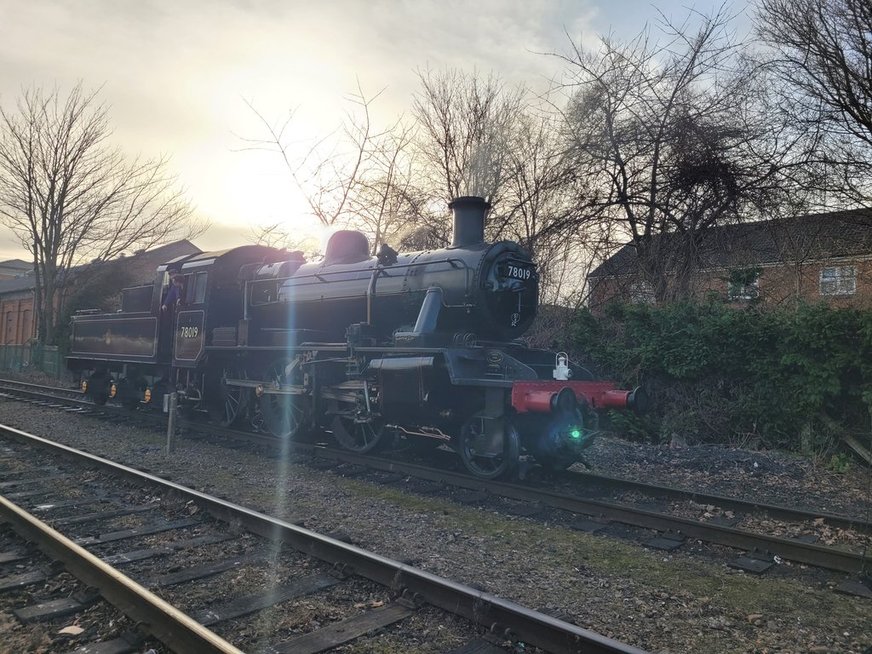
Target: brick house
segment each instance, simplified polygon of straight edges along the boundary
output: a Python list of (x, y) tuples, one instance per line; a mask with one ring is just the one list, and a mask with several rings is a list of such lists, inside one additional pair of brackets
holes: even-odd
[[(31, 266), (31, 273), (0, 281), (0, 345), (22, 345), (31, 342), (36, 338), (37, 324), (34, 307), (35, 302), (34, 279)], [(187, 240), (182, 240), (101, 264), (91, 264), (74, 267), (69, 274), (70, 288), (64, 289), (67, 293), (78, 284), (87, 284), (90, 276), (101, 266), (123, 266), (126, 277), (131, 280), (131, 285), (149, 283), (153, 281), (157, 266), (179, 256), (198, 253), (202, 251)], [(62, 303), (64, 294), (59, 292), (57, 300), (58, 304)]]
[[(738, 306), (754, 303), (777, 306), (798, 301), (825, 302), (832, 306), (853, 306), (872, 309), (872, 208), (806, 215), (776, 220), (737, 224), (713, 228), (700, 235), (697, 252), (699, 263), (689, 281), (690, 296), (701, 299), (712, 294)], [(641, 274), (635, 245), (627, 244), (588, 275), (590, 306), (594, 310), (612, 301), (651, 303), (655, 301), (653, 284)], [(669, 247), (671, 235), (658, 236), (661, 252)]]

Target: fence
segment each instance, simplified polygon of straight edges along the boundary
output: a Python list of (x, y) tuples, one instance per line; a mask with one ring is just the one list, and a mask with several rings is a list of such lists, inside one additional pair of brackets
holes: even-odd
[(59, 378), (64, 371), (63, 358), (57, 346), (46, 346), (38, 344), (31, 345), (0, 345), (0, 370), (17, 372), (30, 371), (38, 371)]

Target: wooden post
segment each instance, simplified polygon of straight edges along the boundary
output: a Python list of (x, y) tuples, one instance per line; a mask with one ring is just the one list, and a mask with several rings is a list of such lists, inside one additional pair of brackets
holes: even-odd
[(846, 444), (856, 453), (865, 460), (867, 464), (872, 465), (872, 452), (868, 449), (856, 438), (850, 435), (842, 435), (842, 441)]
[(168, 455), (173, 453), (175, 448), (175, 438), (178, 401), (177, 392), (172, 392), (169, 397), (168, 417), (167, 438), (166, 451)]

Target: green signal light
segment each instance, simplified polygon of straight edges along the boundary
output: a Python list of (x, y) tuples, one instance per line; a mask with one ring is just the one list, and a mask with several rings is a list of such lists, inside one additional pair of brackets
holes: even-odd
[(577, 429), (572, 429), (569, 433), (570, 437), (574, 439), (579, 439), (581, 435), (581, 430)]

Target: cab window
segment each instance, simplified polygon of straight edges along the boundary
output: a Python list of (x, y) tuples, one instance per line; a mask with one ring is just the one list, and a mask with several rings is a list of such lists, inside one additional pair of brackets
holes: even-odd
[(194, 275), (192, 299), (192, 304), (201, 304), (205, 302), (207, 287), (207, 280), (208, 274), (205, 272), (199, 272)]

